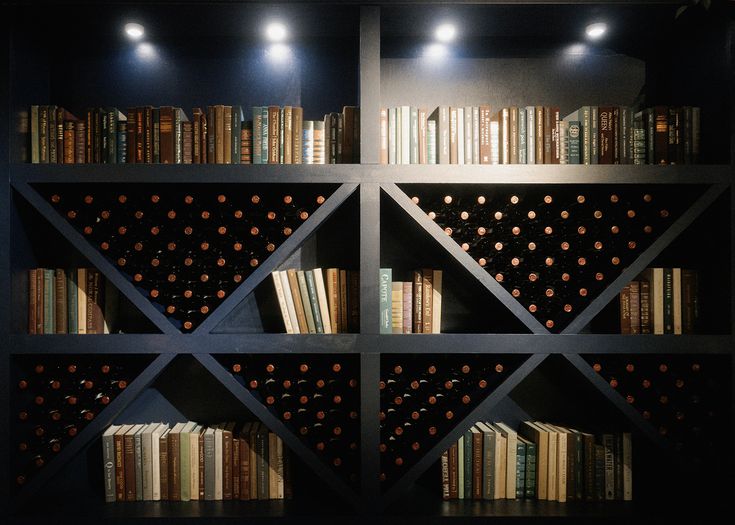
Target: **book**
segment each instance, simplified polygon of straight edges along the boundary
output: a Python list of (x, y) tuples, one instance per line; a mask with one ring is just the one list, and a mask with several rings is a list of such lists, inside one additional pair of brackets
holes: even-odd
[(379, 275), (379, 333), (384, 334), (388, 334), (392, 333), (391, 314), (391, 292), (392, 270), (389, 268), (380, 268)]
[(168, 499), (172, 501), (181, 501), (181, 437), (181, 433), (186, 424), (177, 422), (168, 434)]
[(313, 271), (319, 309), (324, 333), (327, 334), (335, 333), (332, 327), (332, 321), (330, 317), (330, 310), (326, 288), (325, 286), (324, 273), (321, 268), (315, 268)]
[(115, 444), (114, 436), (120, 429), (122, 425), (112, 425), (102, 434), (102, 448), (103, 456), (104, 478), (105, 502), (116, 502), (116, 497)]
[(124, 475), (125, 501), (136, 501), (137, 498), (136, 493), (137, 488), (136, 475), (136, 468), (135, 435), (143, 428), (142, 424), (130, 426), (123, 436), (123, 461)]
[(307, 287), (305, 273), (303, 270), (297, 270), (296, 273), (298, 288), (305, 316), (307, 328), (307, 333), (312, 334), (317, 333), (317, 329), (315, 321), (313, 306), (309, 294)]
[(291, 317), (289, 313), (289, 308), (284, 291), (283, 284), (281, 280), (281, 272), (277, 271), (273, 271), (271, 274), (274, 284), (279, 305), (285, 329), (287, 334), (293, 334), (294, 332), (293, 326), (291, 322)]
[(169, 429), (169, 425), (161, 422), (151, 433), (151, 446), (150, 450), (151, 462), (151, 499), (154, 501), (160, 501), (162, 498), (162, 479), (161, 463), (160, 459), (161, 455), (161, 443), (162, 437)]
[(391, 284), (391, 318), (392, 334), (400, 334), (404, 332), (403, 319), (403, 282), (397, 281), (393, 281)]
[(169, 476), (168, 453), (168, 436), (171, 432), (171, 428), (166, 428), (159, 438), (159, 456), (160, 490), (160, 500), (169, 500)]

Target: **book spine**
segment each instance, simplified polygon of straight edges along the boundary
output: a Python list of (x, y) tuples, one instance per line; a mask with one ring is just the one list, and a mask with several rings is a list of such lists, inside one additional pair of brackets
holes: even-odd
[(222, 124), (223, 128), (222, 149), (223, 149), (222, 156), (222, 163), (231, 165), (233, 156), (233, 121), (232, 123), (233, 115), (232, 106), (228, 105), (224, 105), (222, 111)]
[(302, 304), (304, 310), (308, 333), (316, 333), (316, 328), (313, 311), (306, 283), (305, 272), (300, 269), (297, 273), (297, 281)]
[(56, 106), (49, 106), (48, 109), (48, 132), (47, 130), (49, 146), (48, 157), (49, 163), (54, 164), (58, 162), (57, 151), (57, 124), (56, 122), (57, 110)]
[(56, 304), (55, 297), (55, 282), (54, 271), (49, 269), (43, 269), (43, 334), (51, 334), (55, 333), (55, 308)]
[(632, 471), (632, 437), (631, 433), (625, 432), (622, 435), (622, 468), (623, 488), (622, 499), (625, 501), (632, 501), (633, 482)]
[(673, 268), (664, 268), (663, 273), (663, 312), (664, 334), (674, 334), (674, 293), (673, 272)]
[(419, 270), (413, 272), (413, 292), (414, 294), (412, 304), (413, 302), (413, 333), (423, 333), (423, 285), (422, 272)]
[(602, 439), (602, 444), (604, 448), (604, 500), (615, 500), (615, 479), (614, 444), (615, 438), (613, 434), (603, 434)]
[(622, 434), (618, 433), (614, 434), (613, 445), (614, 476), (614, 500), (622, 500), (623, 496), (623, 473)]
[(533, 442), (528, 442), (526, 445), (526, 465), (524, 494), (525, 498), (530, 499), (536, 498), (537, 490), (536, 492), (537, 480), (537, 467), (538, 463), (537, 458), (537, 445)]
[(299, 107), (292, 107), (292, 114), (293, 160), (293, 164), (301, 164), (305, 163), (303, 153), (304, 149), (303, 134), (304, 129), (303, 122), (303, 108)]
[(379, 272), (379, 333), (384, 334), (388, 334), (392, 333), (391, 314), (391, 292), (392, 270), (389, 268), (381, 268)]
[(639, 281), (631, 281), (628, 286), (629, 288), (629, 302), (630, 324), (630, 333), (634, 335), (640, 334), (641, 332), (640, 283)]
[(135, 448), (135, 443), (134, 436), (127, 433), (123, 436), (124, 473), (125, 493), (125, 501), (136, 501), (136, 471)]
[(208, 432), (204, 434), (204, 474), (205, 484), (204, 488), (205, 492), (204, 499), (210, 501), (215, 499), (215, 452), (214, 433)]
[(649, 281), (645, 280), (640, 280), (640, 334), (649, 334), (653, 333), (652, 326), (651, 306), (650, 285)]
[(115, 469), (116, 459), (114, 437), (114, 435), (104, 435), (102, 439), (104, 475), (105, 497), (105, 502), (116, 502), (116, 473)]
[(232, 451), (233, 440), (232, 431), (223, 430), (222, 467), (222, 474), (223, 478), (222, 483), (222, 500), (229, 500), (233, 499), (233, 492)]
[(231, 124), (225, 124), (225, 106), (220, 104), (214, 106), (215, 136), (215, 163), (220, 164), (225, 164), (225, 142), (229, 141), (230, 137), (226, 135), (226, 130), (231, 128)]
[(66, 274), (63, 269), (56, 269), (55, 274), (55, 306), (54, 310), (55, 318), (55, 333), (60, 334), (64, 334), (68, 332), (68, 314), (67, 291)]
[(231, 164), (240, 164), (242, 155), (241, 144), (241, 134), (243, 122), (242, 121), (242, 109), (240, 105), (232, 106), (231, 117)]
[(142, 435), (140, 431), (137, 431), (134, 436), (135, 458), (135, 477), (136, 497), (136, 501), (143, 501), (143, 469), (142, 446)]
[(37, 303), (36, 298), (37, 294), (36, 269), (29, 269), (28, 274), (29, 293), (28, 296), (28, 334), (37, 334), (36, 323), (37, 323), (36, 314)]
[(49, 163), (49, 137), (48, 133), (49, 123), (49, 107), (44, 105), (39, 107), (38, 125), (39, 135), (39, 163)]
[(324, 324), (322, 320), (317, 293), (313, 270), (308, 270), (304, 272), (309, 302), (313, 315), (316, 333), (325, 333), (324, 328)]
[(453, 442), (449, 449), (448, 463), (449, 471), (449, 499), (457, 499), (459, 494), (458, 493), (458, 446), (457, 442)]
[(423, 321), (422, 333), (427, 333), (429, 334), (433, 332), (432, 322), (433, 314), (433, 270), (429, 269), (421, 269), (422, 281), (422, 317)]
[(527, 125), (526, 108), (518, 108), (518, 162), (521, 164), (528, 164)]
[(240, 449), (239, 456), (240, 461), (239, 465), (240, 487), (239, 500), (250, 500), (250, 477), (249, 473), (250, 469), (249, 465), (250, 455), (250, 449), (249, 436), (244, 431), (239, 440), (239, 445)]
[(124, 441), (123, 436), (117, 433), (113, 436), (115, 460), (115, 467), (114, 471), (115, 475), (115, 501), (125, 501), (126, 494), (125, 487), (125, 464)]
[(613, 116), (612, 129), (612, 133), (613, 137), (612, 141), (613, 149), (613, 164), (621, 164), (621, 150), (620, 113), (620, 107), (614, 106), (612, 116)]
[(620, 294), (620, 316), (621, 334), (631, 334), (631, 321), (630, 298), (630, 284), (625, 285)]
[(442, 487), (442, 500), (450, 500), (450, 485), (449, 458), (449, 450), (447, 450), (442, 453), (440, 460), (441, 467)]
[[(516, 471), (515, 484), (515, 499), (523, 499), (525, 492), (526, 455), (526, 445), (519, 440), (517, 444), (516, 453), (516, 463), (515, 467)], [(507, 497), (511, 498), (510, 493)]]
[(599, 159), (599, 164), (613, 164), (614, 157), (613, 138), (613, 107), (598, 107), (598, 137)]

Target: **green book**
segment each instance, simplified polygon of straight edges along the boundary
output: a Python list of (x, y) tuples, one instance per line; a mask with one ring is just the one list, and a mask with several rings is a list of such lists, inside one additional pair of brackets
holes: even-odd
[(464, 470), (464, 499), (468, 500), (472, 499), (472, 481), (473, 477), (472, 468), (473, 451), (472, 453), (473, 435), (471, 429), (464, 433), (463, 445), (464, 451), (463, 450)]
[(313, 312), (310, 301), (306, 282), (305, 273), (302, 269), (296, 272), (298, 285), (306, 319), (309, 334), (316, 333), (316, 327)]
[(78, 294), (77, 275), (77, 270), (75, 269), (68, 269), (66, 273), (67, 287), (67, 313), (68, 311), (67, 325), (69, 334), (78, 334), (78, 315), (77, 298)]
[(526, 439), (519, 436), (519, 442), (523, 442), (525, 446), (525, 463), (524, 486), (524, 495), (526, 499), (535, 499), (537, 496), (536, 486), (537, 476), (537, 444), (534, 442)]
[(590, 116), (590, 164), (599, 164), (599, 135), (598, 106), (589, 106)]
[(482, 498), (488, 500), (495, 499), (495, 456), (496, 442), (494, 432), (488, 425), (482, 422), (479, 422), (475, 425), (482, 431), (483, 437), (482, 479), (483, 487), (482, 494)]
[(43, 324), (43, 334), (55, 334), (55, 273), (53, 269), (42, 269), (43, 273), (43, 284), (44, 288), (43, 293), (44, 301)]
[(312, 311), (316, 333), (324, 333), (324, 327), (320, 312), (313, 270), (308, 270), (304, 272), (305, 276), (309, 302)]
[(525, 488), (526, 460), (526, 445), (520, 436), (517, 442), (516, 465), (516, 483), (515, 498), (520, 499), (524, 498)]
[(179, 450), (180, 460), (180, 469), (181, 501), (191, 501), (191, 433), (197, 423), (191, 421), (186, 423), (185, 427), (181, 430), (180, 437), (180, 446)]
[(392, 290), (391, 284), (392, 278), (392, 268), (381, 268), (379, 272), (379, 313), (380, 317), (379, 334), (388, 334), (392, 333), (392, 298), (391, 294)]
[(251, 156), (253, 164), (262, 164), (262, 159), (261, 155), (262, 147), (262, 112), (261, 107), (255, 106), (252, 109), (253, 124), (252, 133), (252, 145)]

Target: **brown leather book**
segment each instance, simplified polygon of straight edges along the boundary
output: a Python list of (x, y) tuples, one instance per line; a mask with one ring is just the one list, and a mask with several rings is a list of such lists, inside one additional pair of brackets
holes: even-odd
[(561, 156), (560, 125), (560, 111), (558, 107), (549, 108), (550, 113), (551, 135), (551, 164), (559, 164)]
[(449, 469), (449, 499), (458, 499), (458, 445), (456, 441), (450, 446), (448, 459)]
[(206, 149), (207, 163), (216, 163), (216, 129), (215, 106), (208, 106), (207, 109), (206, 123), (207, 133)]
[(178, 422), (169, 433), (168, 438), (168, 474), (169, 500), (174, 501), (181, 501), (181, 476), (180, 453), (180, 433), (186, 424)]
[(239, 499), (241, 491), (240, 482), (241, 484), (240, 469), (240, 439), (233, 435), (232, 442), (232, 466), (231, 470), (232, 474), (232, 499)]
[(160, 139), (159, 152), (160, 162), (166, 164), (171, 164), (175, 163), (175, 146), (174, 142), (175, 138), (174, 123), (174, 108), (171, 106), (162, 106), (159, 111), (159, 141)]
[(280, 161), (280, 141), (279, 137), (280, 129), (280, 108), (277, 106), (268, 106), (268, 164), (278, 164)]
[(233, 445), (233, 435), (231, 429), (232, 428), (228, 426), (223, 427), (223, 448), (222, 461), (223, 483), (223, 500), (231, 500), (233, 497), (233, 477), (232, 467)]
[(215, 162), (218, 164), (224, 164), (224, 142), (231, 137), (225, 137), (224, 106), (225, 105), (214, 105), (214, 118), (216, 131), (215, 132)]
[(193, 122), (189, 121), (190, 122), (182, 122), (182, 129), (183, 141), (182, 139), (183, 163), (186, 164), (193, 164)]
[(123, 425), (113, 436), (115, 459), (115, 489), (116, 501), (125, 501), (126, 496), (125, 489), (125, 466), (124, 443), (124, 435), (133, 425)]
[(250, 500), (250, 494), (250, 431), (253, 423), (247, 422), (242, 428), (239, 439), (239, 456), (240, 462), (238, 467), (240, 476), (240, 491), (238, 496), (240, 500)]
[(631, 334), (630, 299), (630, 285), (626, 284), (621, 291), (619, 296), (620, 306), (620, 316), (621, 334)]
[(192, 115), (192, 163), (197, 164), (201, 163), (202, 154), (201, 153), (201, 118), (202, 112), (201, 108), (193, 108)]
[(135, 453), (134, 434), (140, 428), (137, 424), (127, 431), (123, 437), (124, 474), (125, 492), (125, 501), (136, 501), (136, 466)]
[(86, 161), (86, 122), (82, 120), (74, 122), (74, 164), (84, 164)]
[(339, 269), (335, 268), (328, 268), (325, 273), (326, 279), (327, 298), (329, 306), (330, 320), (332, 324), (333, 333), (341, 333), (347, 330), (341, 326), (339, 291)]
[(169, 488), (169, 446), (168, 448), (169, 435), (172, 429), (166, 429), (159, 439), (159, 453), (160, 475), (160, 484), (161, 500), (164, 501), (168, 500), (170, 495)]
[(143, 128), (144, 144), (144, 157), (145, 163), (153, 163), (153, 136), (154, 132), (152, 115), (153, 111), (152, 106), (146, 106), (143, 108), (144, 124)]
[(75, 164), (75, 135), (74, 131), (75, 123), (74, 121), (65, 121), (63, 124), (64, 128), (63, 133), (63, 163), (68, 164)]
[(145, 163), (145, 126), (144, 107), (135, 107), (135, 149), (133, 150), (128, 149), (129, 152), (134, 151), (136, 163)]
[(344, 106), (342, 111), (343, 119), (342, 148), (342, 163), (354, 163), (354, 130), (355, 110), (355, 106)]
[(252, 144), (252, 121), (243, 122), (240, 139), (241, 141), (241, 157), (240, 162), (243, 164), (252, 164), (252, 153), (253, 149)]
[(483, 451), (483, 433), (475, 427), (473, 427), (469, 430), (472, 432), (472, 470), (471, 474), (472, 478), (472, 499), (483, 499), (483, 460), (484, 456)]
[(36, 270), (36, 334), (44, 334), (44, 309), (45, 311), (44, 302), (44, 274), (43, 269), (40, 268)]

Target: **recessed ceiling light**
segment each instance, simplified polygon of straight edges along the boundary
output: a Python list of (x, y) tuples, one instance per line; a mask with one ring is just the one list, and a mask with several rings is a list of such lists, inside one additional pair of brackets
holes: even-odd
[(287, 29), (285, 25), (279, 22), (271, 22), (266, 26), (265, 33), (267, 39), (272, 42), (280, 42), (285, 40), (287, 36)]
[(126, 23), (124, 27), (124, 31), (129, 38), (133, 40), (137, 40), (141, 39), (144, 35), (144, 28), (141, 24), (132, 22), (130, 23)]
[(435, 31), (435, 36), (438, 41), (443, 42), (450, 42), (455, 38), (456, 34), (456, 28), (453, 24), (445, 23), (438, 26)]
[(585, 31), (588, 38), (593, 39), (598, 39), (602, 37), (607, 31), (607, 24), (600, 22), (596, 23), (592, 23), (587, 26)]

